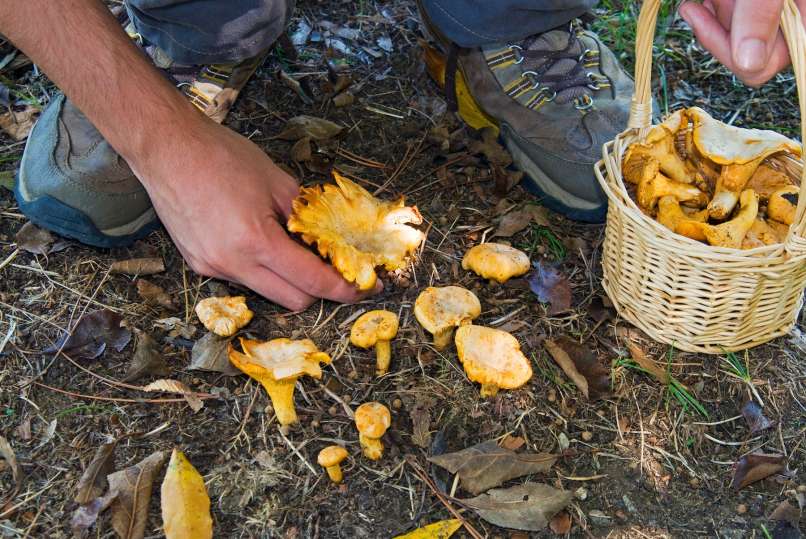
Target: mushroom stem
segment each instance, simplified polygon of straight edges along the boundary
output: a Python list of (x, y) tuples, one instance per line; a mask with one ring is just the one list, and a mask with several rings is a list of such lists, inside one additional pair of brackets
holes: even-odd
[(359, 434), (359, 441), (363, 451), (363, 453), (369, 460), (378, 460), (382, 457), (384, 449), (382, 442), (379, 438), (372, 438), (368, 437), (363, 434)]
[(289, 425), (297, 422), (298, 420), (294, 405), (293, 396), (296, 382), (296, 378), (278, 381), (268, 380), (263, 382), (264, 387), (268, 393), (278, 421), (282, 425)]
[(382, 376), (388, 372), (391, 359), (391, 341), (378, 340), (375, 345), (376, 355), (376, 376)]
[(452, 339), (454, 330), (453, 326), (446, 329), (433, 334), (433, 339), (435, 348), (440, 351), (445, 349), (450, 346)]
[(325, 467), (328, 475), (332, 482), (337, 484), (342, 482), (343, 478), (343, 474), (339, 463), (334, 465)]
[(499, 387), (493, 384), (481, 384), (480, 397), (492, 397), (496, 396), (499, 390)]

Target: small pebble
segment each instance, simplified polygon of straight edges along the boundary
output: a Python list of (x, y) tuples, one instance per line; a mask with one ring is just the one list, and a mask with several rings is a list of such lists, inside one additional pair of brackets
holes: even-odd
[(584, 431), (581, 433), (581, 437), (583, 441), (588, 442), (592, 440), (593, 438), (593, 433), (589, 431)]
[(401, 399), (397, 398), (395, 399), (394, 399), (392, 403), (392, 407), (397, 410), (401, 409), (403, 404)]
[(744, 504), (739, 504), (736, 508), (736, 512), (739, 514), (743, 514), (747, 513), (748, 509), (748, 507)]

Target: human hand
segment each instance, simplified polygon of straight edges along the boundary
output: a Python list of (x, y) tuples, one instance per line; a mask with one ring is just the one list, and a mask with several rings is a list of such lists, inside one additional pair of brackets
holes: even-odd
[[(679, 8), (680, 15), (690, 25), (701, 44), (743, 81), (750, 86), (759, 86), (790, 64), (789, 53), (779, 25), (784, 0), (704, 0), (702, 4), (686, 0)], [(802, 14), (806, 11), (806, 0), (795, 0)]]
[[(187, 134), (171, 148), (169, 142), (159, 150), (159, 154), (129, 161), (133, 170), (146, 187), (157, 212), (176, 245), (191, 268), (198, 273), (237, 282), (289, 309), (302, 310), (319, 297), (341, 302), (355, 302), (363, 297), (354, 285), (344, 280), (336, 270), (306, 248), (289, 238), (283, 226), (291, 212), (291, 203), (298, 193), (298, 186), (295, 180), (272, 162), (268, 156), (252, 142), (228, 129), (199, 116), (198, 121), (185, 130)], [(383, 288), (380, 283), (373, 293)]]

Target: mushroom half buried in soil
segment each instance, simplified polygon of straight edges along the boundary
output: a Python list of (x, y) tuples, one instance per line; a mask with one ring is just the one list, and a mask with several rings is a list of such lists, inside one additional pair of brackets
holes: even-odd
[(318, 464), (326, 469), (328, 475), (332, 482), (337, 484), (342, 482), (343, 476), (340, 464), (348, 455), (347, 449), (339, 445), (331, 445), (321, 450), (318, 455), (317, 460)]
[(470, 270), (482, 277), (503, 283), (513, 277), (522, 275), (528, 272), (530, 268), (530, 260), (527, 254), (509, 245), (497, 243), (484, 243), (473, 247), (467, 251), (462, 261), (463, 269)]
[(355, 421), (356, 427), (359, 432), (359, 441), (365, 456), (369, 459), (374, 460), (378, 460), (382, 457), (384, 449), (381, 438), (384, 434), (391, 424), (391, 415), (389, 409), (383, 404), (376, 402), (369, 402), (361, 405), (355, 411)]
[(521, 351), (517, 339), (507, 332), (483, 326), (467, 325), (459, 328), (456, 333), (455, 341), (459, 358), (469, 379), (481, 384), (481, 397), (494, 397), (500, 389), (514, 389), (522, 386), (528, 382), (532, 376), (532, 370), (529, 361)]
[(198, 302), (195, 308), (195, 312), (202, 323), (208, 330), (220, 336), (227, 337), (231, 336), (250, 322), (254, 314), (247, 306), (244, 296), (228, 297), (209, 297)]
[(266, 342), (241, 338), (240, 341), (244, 354), (237, 351), (229, 344), (229, 358), (232, 364), (240, 370), (261, 383), (268, 393), (278, 420), (281, 425), (289, 425), (298, 421), (293, 399), (295, 384), (299, 377), (306, 375), (319, 379), (322, 374), (320, 363), (329, 364), (332, 359), (329, 355), (318, 350), (314, 342), (308, 339), (292, 340), (285, 338), (274, 339)]
[(450, 346), (454, 328), (467, 324), (480, 315), (481, 307), (479, 300), (473, 292), (459, 286), (447, 286), (445, 287), (429, 287), (419, 294), (415, 302), (414, 311), (415, 317), (425, 330), (433, 335), (434, 345), (437, 350), (442, 350)]
[(391, 340), (397, 335), (399, 322), (398, 317), (395, 313), (384, 310), (372, 310), (360, 316), (353, 325), (351, 329), (350, 340), (352, 344), (361, 348), (369, 348), (374, 346), (376, 351), (376, 376), (382, 376), (388, 372), (391, 358)]
[(334, 172), (334, 177), (337, 185), (326, 184), (309, 188), (302, 187), (299, 196), (293, 201), (293, 210), (288, 222), (288, 229), (299, 234), (306, 243), (316, 245), (321, 256), (329, 258), (333, 265), (347, 281), (355, 283), (360, 290), (371, 290), (375, 285), (377, 277), (375, 267), (382, 266), (389, 271), (405, 267), (409, 258), (417, 249), (425, 238), (424, 234), (409, 224), (420, 225), (423, 219), (416, 207), (405, 206), (403, 198), (393, 201), (385, 201), (375, 198), (364, 188)]

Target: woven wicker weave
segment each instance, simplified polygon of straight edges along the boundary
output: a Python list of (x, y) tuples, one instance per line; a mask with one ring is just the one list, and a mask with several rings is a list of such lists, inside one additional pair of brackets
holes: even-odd
[[(787, 163), (787, 170), (801, 186), (796, 216), (785, 243), (748, 250), (712, 247), (676, 234), (644, 214), (630, 197), (622, 177), (621, 166), (623, 153), (631, 143), (644, 139), (651, 126), (651, 99), (650, 84), (653, 38), (660, 0), (645, 0), (639, 17), (636, 42), (635, 92), (628, 129), (603, 147), (603, 159), (596, 166), (596, 175), (609, 199), (609, 205), (603, 254), (603, 286), (620, 315), (656, 339), (687, 351), (713, 353), (746, 349), (785, 334), (792, 328), (803, 305), (803, 291), (806, 284), (806, 184), (801, 163)], [(793, 0), (786, 0), (781, 24), (791, 53), (798, 88), (801, 122), (806, 116), (806, 35)]]

